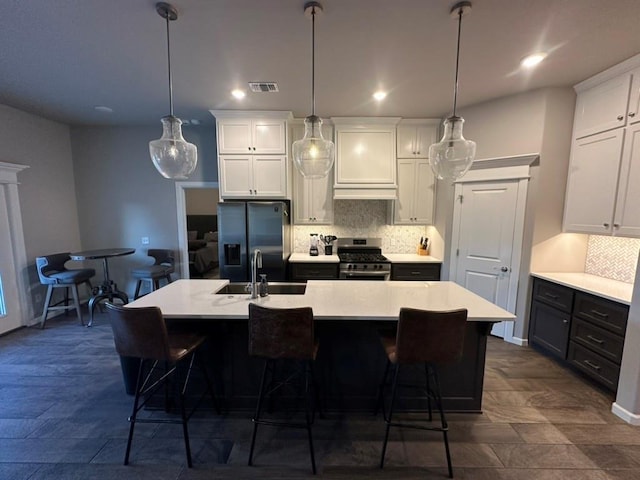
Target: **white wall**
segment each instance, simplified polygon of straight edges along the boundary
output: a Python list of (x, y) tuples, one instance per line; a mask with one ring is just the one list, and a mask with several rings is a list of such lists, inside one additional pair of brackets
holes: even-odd
[(219, 189), (201, 188), (191, 188), (189, 189), (185, 189), (185, 195), (186, 213), (189, 215), (217, 215), (217, 205), (219, 201)]
[[(149, 156), (148, 142), (161, 136), (161, 126), (155, 127), (74, 127), (71, 131), (80, 227), (83, 248), (131, 247), (136, 248), (136, 254), (111, 260), (109, 264), (111, 277), (120, 288), (132, 295), (135, 283), (130, 279), (129, 270), (136, 265), (151, 263), (146, 255), (147, 248), (163, 248), (178, 249), (177, 212), (175, 182), (164, 178), (156, 170)], [(198, 146), (198, 166), (189, 181), (217, 181), (217, 170), (215, 129), (213, 125), (184, 128), (184, 138)], [(150, 237), (150, 245), (141, 245), (142, 236)]]
[[(69, 127), (4, 105), (0, 105), (0, 144), (2, 148), (0, 155), (1, 161), (26, 165), (30, 167), (19, 174), (20, 185), (18, 187), (28, 266), (27, 276), (29, 285), (25, 286), (27, 294), (31, 296), (35, 315), (41, 314), (45, 288), (40, 285), (35, 266), (35, 257), (47, 254), (77, 250), (81, 247)], [(35, 301), (36, 295), (41, 300)]]

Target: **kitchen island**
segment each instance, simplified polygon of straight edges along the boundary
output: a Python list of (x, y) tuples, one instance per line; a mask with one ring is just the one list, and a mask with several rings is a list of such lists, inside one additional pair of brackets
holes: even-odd
[[(487, 336), (494, 322), (515, 320), (513, 315), (452, 282), (308, 281), (304, 295), (271, 295), (253, 300), (246, 294), (217, 293), (228, 284), (228, 280), (178, 280), (131, 303), (127, 307), (159, 306), (171, 328), (196, 328), (208, 333), (210, 340), (207, 354), (210, 367), (215, 371), (217, 388), (231, 409), (250, 409), (254, 407), (259, 380), (261, 362), (248, 356), (247, 320), (249, 301), (269, 307), (287, 308), (309, 306), (313, 308), (317, 336), (320, 346), (316, 366), (325, 408), (330, 411), (373, 410), (379, 382), (387, 359), (378, 339), (379, 330), (395, 330), (400, 307), (436, 310), (468, 309), (468, 319), (463, 360), (458, 364), (441, 369), (441, 377), (445, 408), (450, 411), (480, 412)], [(400, 408), (407, 410), (425, 409), (425, 402), (420, 393), (408, 390), (401, 398)], [(424, 379), (424, 370), (419, 368), (414, 372), (407, 368), (409, 378)]]

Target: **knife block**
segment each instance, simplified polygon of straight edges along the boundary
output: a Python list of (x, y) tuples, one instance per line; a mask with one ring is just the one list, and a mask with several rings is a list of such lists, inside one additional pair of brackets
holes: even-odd
[(424, 249), (419, 246), (417, 248), (417, 254), (421, 256), (427, 256), (429, 255), (429, 251), (428, 249)]

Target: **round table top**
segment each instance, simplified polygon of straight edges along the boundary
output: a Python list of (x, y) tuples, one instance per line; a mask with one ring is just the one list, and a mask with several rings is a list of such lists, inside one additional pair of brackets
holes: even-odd
[(76, 252), (70, 254), (71, 259), (76, 260), (100, 259), (105, 258), (129, 255), (135, 253), (135, 248), (112, 248), (108, 249), (103, 249), (91, 250)]

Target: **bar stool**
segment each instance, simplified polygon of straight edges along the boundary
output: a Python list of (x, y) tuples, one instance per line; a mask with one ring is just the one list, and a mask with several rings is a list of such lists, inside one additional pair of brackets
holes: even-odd
[[(206, 389), (188, 413), (185, 407), (185, 395), (194, 362), (196, 350), (206, 340), (205, 336), (185, 333), (173, 334), (168, 333), (161, 311), (158, 307), (128, 308), (105, 302), (113, 332), (116, 351), (120, 356), (140, 359), (137, 383), (131, 416), (129, 417), (130, 427), (124, 461), (124, 465), (128, 465), (135, 423), (178, 423), (182, 424), (188, 467), (192, 468), (192, 461), (187, 422), (199, 405), (207, 392), (211, 395), (216, 412), (220, 413), (209, 376), (205, 366), (199, 361), (199, 366), (206, 382)], [(137, 413), (143, 408), (154, 393), (165, 386), (165, 410), (169, 409), (168, 401), (169, 383), (174, 377), (179, 388), (178, 396), (180, 419), (151, 418), (137, 419)], [(178, 364), (188, 361), (188, 368), (181, 386)]]
[[(453, 479), (453, 474), (448, 439), (448, 427), (443, 409), (437, 366), (460, 361), (463, 351), (467, 317), (467, 309), (448, 311), (429, 311), (401, 307), (396, 336), (380, 336), (388, 359), (383, 378), (379, 388), (379, 396), (378, 405), (382, 405), (386, 428), (379, 468), (383, 468), (390, 427), (404, 427), (442, 432), (445, 448), (449, 477)], [(424, 364), (426, 380), (425, 391), (428, 404), (428, 420), (432, 421), (431, 401), (434, 401), (439, 412), (441, 427), (427, 427), (415, 424), (392, 422), (392, 415), (398, 387), (404, 386), (414, 388), (422, 388), (415, 385), (402, 385), (398, 383), (398, 375), (401, 365), (410, 365), (413, 364)], [(388, 416), (385, 411), (383, 395), (391, 365), (394, 365), (391, 399)]]
[(151, 292), (160, 288), (160, 280), (165, 279), (168, 284), (172, 282), (170, 274), (174, 272), (174, 266), (175, 260), (173, 251), (165, 249), (149, 249), (147, 255), (155, 259), (152, 265), (138, 267), (132, 270), (131, 274), (137, 281), (134, 299), (139, 298), (140, 289), (143, 281), (149, 281), (151, 286)]
[[(252, 420), (254, 425), (248, 464), (252, 464), (258, 425), (280, 426), (307, 429), (313, 475), (316, 474), (316, 467), (311, 427), (315, 417), (315, 411), (309, 389), (313, 388), (317, 402), (318, 390), (313, 371), (313, 365), (318, 349), (318, 342), (314, 340), (313, 313), (311, 307), (293, 308), (269, 308), (250, 303), (249, 308), (249, 355), (265, 358), (256, 410)], [(303, 382), (305, 393), (305, 423), (296, 423), (261, 418), (262, 408), (265, 393), (270, 396), (284, 388), (293, 385), (296, 379)], [(292, 360), (298, 362), (300, 369), (281, 382), (275, 378), (276, 360)], [(269, 374), (271, 378), (268, 384), (266, 380)]]
[[(91, 284), (90, 280), (95, 274), (95, 270), (90, 268), (84, 269), (69, 269), (65, 268), (65, 263), (71, 259), (69, 252), (55, 254), (37, 257), (36, 260), (37, 271), (41, 284), (48, 286), (41, 319), (41, 328), (45, 327), (47, 316), (50, 311), (75, 309), (81, 325), (85, 325), (82, 318), (78, 289), (79, 284), (86, 284), (91, 292), (93, 288)], [(54, 288), (65, 288), (65, 294), (64, 299), (56, 303), (51, 303)], [(69, 290), (70, 288), (73, 296), (73, 305), (69, 307)], [(60, 305), (64, 302), (64, 306)]]

